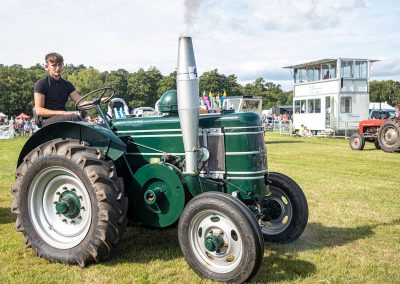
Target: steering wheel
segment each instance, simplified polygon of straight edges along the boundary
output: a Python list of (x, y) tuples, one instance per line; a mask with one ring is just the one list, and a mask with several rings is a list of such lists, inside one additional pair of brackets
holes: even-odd
[[(108, 87), (104, 87), (90, 92), (82, 97), (75, 105), (76, 110), (86, 110), (91, 109), (95, 107), (100, 104), (108, 103), (115, 95), (115, 90), (112, 88)], [(93, 96), (99, 93), (100, 93), (100, 97), (96, 97), (89, 101), (85, 101), (88, 97)], [(109, 94), (103, 101), (102, 99), (105, 95), (105, 94)]]

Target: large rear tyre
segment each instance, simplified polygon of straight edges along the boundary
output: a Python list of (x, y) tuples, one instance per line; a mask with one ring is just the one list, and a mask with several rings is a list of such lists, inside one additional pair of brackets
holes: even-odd
[(218, 192), (207, 192), (194, 197), (186, 206), (180, 218), (178, 230), (179, 243), (183, 254), (185, 258), (193, 270), (202, 277), (206, 277), (218, 281), (224, 281), (236, 283), (242, 283), (252, 278), (257, 272), (263, 257), (264, 246), (259, 227), (251, 211), (238, 200), (229, 195)]
[(100, 151), (76, 140), (65, 140), (57, 139), (48, 142), (36, 148), (25, 157), (23, 162), (17, 169), (15, 182), (12, 190), (14, 197), (12, 212), (17, 214), (16, 228), (25, 236), (25, 247), (32, 247), (36, 254), (51, 261), (74, 264), (78, 264), (82, 267), (94, 262), (99, 262), (109, 257), (112, 249), (122, 237), (127, 223), (126, 214), (128, 202), (124, 194), (123, 180), (117, 176), (113, 162), (107, 161)]
[(365, 140), (363, 136), (358, 133), (353, 133), (350, 138), (349, 143), (351, 149), (354, 150), (363, 150), (365, 145)]
[(259, 221), (265, 241), (284, 243), (289, 243), (295, 241), (303, 233), (308, 221), (308, 206), (306, 198), (301, 188), (297, 183), (287, 176), (279, 173), (270, 172), (268, 178), (270, 182), (269, 187), (271, 194), (264, 198), (261, 209), (263, 213), (263, 217)]
[(379, 129), (378, 136), (379, 145), (380, 145), (382, 150), (386, 152), (393, 152), (400, 151), (400, 126), (397, 121), (391, 120), (387, 120)]

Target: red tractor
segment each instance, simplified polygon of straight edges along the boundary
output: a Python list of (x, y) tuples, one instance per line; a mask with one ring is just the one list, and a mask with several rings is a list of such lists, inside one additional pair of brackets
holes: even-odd
[(381, 149), (386, 152), (400, 152), (400, 118), (391, 117), (393, 118), (381, 119), (373, 119), (361, 121), (359, 124), (359, 131), (352, 135), (349, 142), (351, 149), (356, 150), (363, 150), (366, 141), (374, 143), (376, 149)]

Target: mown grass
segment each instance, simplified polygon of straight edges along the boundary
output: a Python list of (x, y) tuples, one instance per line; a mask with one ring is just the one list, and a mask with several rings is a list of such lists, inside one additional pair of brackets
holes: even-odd
[[(400, 161), (400, 154), (390, 154), (375, 150), (372, 144), (367, 146), (365, 151), (351, 151), (346, 140), (290, 137), (267, 133), (269, 170), (287, 174), (300, 184), (308, 199), (310, 216), (308, 225), (303, 235), (295, 243), (284, 245), (267, 243), (261, 268), (253, 281), (262, 283), (400, 283), (400, 190), (398, 184)], [(130, 227), (109, 261), (83, 269), (75, 266), (54, 263), (35, 257), (32, 250), (24, 248), (22, 235), (14, 230), (15, 217), (10, 212), (12, 197), (10, 191), (14, 178), (15, 166), (19, 151), (26, 140), (22, 138), (12, 140), (0, 140), (0, 283), (28, 283), (32, 282), (51, 283), (77, 282), (82, 283), (208, 283), (212, 281), (200, 279), (189, 267), (180, 252), (177, 236), (177, 229), (154, 230), (141, 227)]]

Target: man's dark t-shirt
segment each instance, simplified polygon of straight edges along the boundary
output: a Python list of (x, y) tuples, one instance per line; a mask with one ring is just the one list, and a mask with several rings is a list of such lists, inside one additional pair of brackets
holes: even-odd
[(39, 80), (35, 83), (34, 92), (43, 94), (45, 97), (44, 109), (45, 108), (52, 110), (66, 110), (65, 106), (70, 94), (75, 90), (74, 86), (68, 81), (61, 78), (58, 80), (56, 80), (49, 75)]

